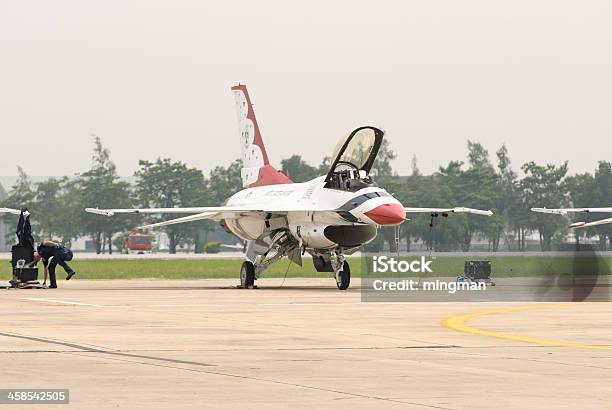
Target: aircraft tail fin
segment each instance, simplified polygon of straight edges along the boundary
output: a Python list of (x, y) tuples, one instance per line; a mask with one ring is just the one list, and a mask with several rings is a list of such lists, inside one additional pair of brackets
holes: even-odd
[(263, 142), (246, 85), (239, 84), (230, 88), (234, 94), (240, 134), (243, 167), (241, 173), (243, 187), (250, 187), (279, 184), (292, 183), (291, 179), (270, 165), (265, 146)]

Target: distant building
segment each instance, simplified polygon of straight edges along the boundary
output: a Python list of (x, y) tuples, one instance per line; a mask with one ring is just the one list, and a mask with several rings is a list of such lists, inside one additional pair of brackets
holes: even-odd
[[(5, 223), (1, 220), (0, 221), (0, 252), (4, 252), (9, 250), (9, 246), (7, 243), (6, 239), (7, 231), (7, 227)], [(0, 202), (5, 200), (8, 196), (8, 194), (0, 182)]]

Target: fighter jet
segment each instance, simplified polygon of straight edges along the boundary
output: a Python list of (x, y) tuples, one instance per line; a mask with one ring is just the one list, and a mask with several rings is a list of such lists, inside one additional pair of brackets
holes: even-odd
[(407, 208), (384, 189), (376, 185), (370, 173), (385, 132), (373, 126), (362, 126), (346, 134), (336, 145), (328, 173), (305, 183), (293, 183), (291, 179), (270, 164), (246, 86), (240, 84), (231, 88), (235, 98), (239, 127), (243, 166), (241, 174), (244, 189), (231, 196), (223, 206), (214, 207), (137, 209), (108, 209), (86, 208), (89, 213), (109, 216), (128, 213), (157, 214), (180, 213), (192, 215), (139, 227), (146, 229), (207, 219), (216, 221), (228, 232), (247, 242), (246, 257), (240, 272), (241, 287), (251, 288), (268, 266), (285, 256), (301, 266), (304, 253), (311, 254), (315, 269), (320, 272), (330, 272), (340, 290), (348, 289), (350, 282), (350, 267), (345, 258), (375, 238), (380, 227), (399, 225), (405, 221), (407, 213), (429, 213), (433, 216), (455, 213), (466, 213), (491, 216), (493, 212), (462, 207), (446, 208)]
[[(531, 211), (539, 213), (553, 214), (562, 215), (567, 215), (570, 213), (612, 213), (612, 207), (604, 207), (602, 208), (561, 208), (557, 209), (549, 208), (531, 208)], [(574, 229), (579, 228), (583, 228), (612, 223), (612, 218), (608, 218), (590, 222), (578, 222), (572, 223), (567, 227)]]

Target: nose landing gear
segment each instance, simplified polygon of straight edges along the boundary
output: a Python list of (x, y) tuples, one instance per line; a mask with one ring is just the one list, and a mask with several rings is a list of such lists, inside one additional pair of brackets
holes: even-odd
[(339, 290), (345, 290), (349, 288), (350, 282), (350, 267), (343, 254), (341, 253), (335, 253), (331, 255), (331, 263), (336, 281), (337, 286)]

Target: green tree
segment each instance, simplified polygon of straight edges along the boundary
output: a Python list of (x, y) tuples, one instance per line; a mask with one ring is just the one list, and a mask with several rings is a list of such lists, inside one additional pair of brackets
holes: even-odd
[[(67, 243), (78, 236), (78, 216), (81, 211), (75, 199), (78, 195), (74, 182), (67, 177), (51, 178), (38, 183), (32, 183), (22, 168), (18, 166), (18, 177), (10, 192), (9, 196), (2, 205), (8, 207), (17, 209), (28, 208), (32, 214), (31, 219), (33, 236), (43, 239), (52, 239)], [(4, 217), (7, 222), (14, 224), (14, 216), (10, 218)], [(12, 231), (9, 236), (13, 237)]]
[[(518, 238), (516, 248), (520, 249), (524, 249), (524, 244), (526, 232), (523, 228), (526, 226), (519, 221), (526, 220), (529, 215), (529, 211), (524, 209), (518, 187), (518, 175), (513, 171), (507, 148), (504, 143), (496, 153), (497, 159), (497, 170), (498, 176), (495, 203), (495, 213), (493, 217), (496, 221), (498, 227), (497, 234), (497, 245), (493, 247), (494, 252), (498, 250), (500, 238), (502, 235), (508, 250), (512, 250), (514, 246), (515, 238)], [(510, 234), (514, 230), (514, 235)]]
[(78, 225), (78, 217), (83, 211), (78, 202), (74, 200), (78, 197), (78, 190), (73, 179), (72, 181), (65, 177), (58, 178), (50, 178), (44, 181), (35, 184), (35, 193), (32, 218), (36, 221), (37, 231), (41, 239), (53, 239), (58, 240), (63, 243), (68, 243), (79, 235)]
[(227, 167), (218, 166), (212, 169), (209, 175), (207, 193), (207, 204), (211, 206), (218, 206), (223, 203), (232, 195), (242, 189), (243, 189), (241, 176), (242, 162), (241, 160), (235, 160)]
[[(594, 176), (596, 187), (596, 197), (597, 205), (601, 207), (610, 207), (612, 204), (612, 163), (607, 161), (599, 161), (598, 168)], [(602, 225), (598, 227), (598, 233), (600, 236), (600, 247), (602, 250), (606, 250), (606, 237), (608, 238), (610, 247), (612, 250), (612, 225), (608, 224), (606, 225)]]
[[(31, 212), (33, 211), (35, 192), (35, 188), (30, 179), (23, 169), (18, 166), (18, 177), (16, 181), (12, 186), (8, 196), (0, 205), (7, 208), (18, 209), (28, 208)], [(6, 235), (6, 239), (10, 241), (15, 238), (14, 230), (13, 228), (16, 224), (16, 219), (14, 215), (7, 214), (0, 216), (8, 226)], [(32, 225), (34, 231), (37, 226), (34, 218), (31, 218), (33, 226)]]
[[(426, 206), (433, 207), (452, 207), (464, 199), (465, 192), (463, 192), (461, 187), (464, 183), (464, 172), (462, 168), (464, 164), (462, 161), (451, 161), (444, 167), (440, 167), (437, 173), (434, 174), (433, 184), (427, 186), (423, 194), (423, 198), (427, 200)], [(439, 217), (431, 220), (435, 226), (430, 227), (429, 241), (428, 246), (440, 251), (447, 251), (459, 249), (463, 249), (467, 237), (471, 238), (471, 233), (467, 224), (467, 216), (462, 214), (458, 214), (448, 218), (443, 218)]]
[(310, 165), (303, 160), (301, 156), (297, 155), (294, 155), (290, 157), (281, 161), (281, 166), (282, 172), (290, 178), (295, 182), (305, 182), (315, 178), (320, 175), (316, 167)]
[(91, 169), (81, 174), (77, 179), (78, 193), (74, 199), (81, 209), (77, 214), (81, 233), (92, 237), (98, 255), (107, 247), (110, 254), (113, 250), (113, 236), (118, 233), (124, 232), (134, 225), (136, 220), (133, 216), (123, 215), (118, 215), (111, 218), (106, 218), (82, 212), (85, 207), (114, 208), (128, 208), (133, 205), (130, 197), (131, 189), (129, 183), (121, 181), (117, 173), (115, 164), (110, 160), (110, 151), (102, 145), (100, 138), (96, 136), (94, 140), (94, 149)]
[(415, 153), (413, 156), (411, 160), (411, 175), (413, 176), (417, 176), (421, 175), (421, 173), (418, 167), (418, 161)]
[(464, 198), (457, 202), (469, 207), (493, 210), (494, 216), (484, 218), (476, 215), (467, 215), (467, 227), (463, 246), (463, 250), (469, 250), (473, 235), (478, 235), (487, 239), (489, 244), (489, 250), (497, 251), (499, 246), (500, 238), (504, 230), (504, 219), (500, 216), (496, 207), (499, 202), (499, 175), (490, 161), (489, 152), (480, 143), (468, 141), (468, 151), (469, 167), (463, 175), (462, 193), (464, 191)]
[[(569, 194), (571, 200), (572, 206), (578, 207), (589, 206), (598, 206), (600, 205), (595, 203), (596, 199), (596, 184), (594, 176), (589, 173), (583, 173), (568, 177), (565, 181), (565, 186)], [(596, 229), (592, 228), (587, 229), (578, 229), (573, 231), (576, 243), (580, 243), (580, 237), (585, 235), (588, 239), (596, 234)], [(588, 222), (593, 221), (599, 217), (594, 214), (581, 214), (571, 215), (571, 218), (576, 222), (579, 217), (580, 221), (584, 221)]]
[(391, 163), (397, 156), (395, 152), (390, 148), (390, 144), (388, 140), (384, 139), (383, 140), (372, 167), (371, 173), (378, 177), (387, 177), (393, 175), (393, 169)]
[[(154, 162), (139, 160), (140, 169), (135, 173), (136, 180), (135, 195), (137, 203), (143, 208), (156, 208), (191, 207), (201, 205), (206, 192), (206, 182), (201, 171), (197, 169), (188, 167), (183, 163), (161, 158)], [(175, 253), (179, 244), (192, 243), (197, 235), (197, 230), (202, 227), (195, 223), (170, 225), (164, 228), (169, 240), (169, 253)], [(153, 215), (147, 218), (149, 222), (156, 222), (176, 218), (176, 214), (166, 214), (161, 216)]]
[[(440, 193), (444, 202), (443, 206), (447, 207), (459, 205), (473, 208), (488, 209), (495, 209), (498, 176), (490, 161), (488, 151), (479, 143), (468, 141), (468, 163), (469, 167), (464, 171), (462, 161), (451, 161), (446, 168), (440, 168), (439, 173), (442, 179)], [(497, 248), (499, 241), (500, 232), (503, 228), (499, 220), (473, 215), (454, 215), (442, 224), (440, 224), (440, 230), (445, 233), (445, 238), (451, 247), (457, 243), (463, 251), (469, 251), (473, 238), (479, 235), (488, 239), (490, 247)]]
[[(236, 160), (227, 167), (218, 166), (211, 170), (207, 182), (206, 197), (203, 203), (209, 206), (218, 206), (226, 202), (229, 197), (243, 188), (242, 186), (241, 173), (242, 164), (241, 160)], [(201, 231), (203, 235), (201, 238), (203, 244), (208, 243), (208, 235), (218, 229), (219, 225), (213, 221), (203, 221), (201, 224)]]
[[(612, 163), (605, 161), (600, 161), (597, 168), (593, 174), (589, 173), (577, 174), (566, 179), (566, 186), (571, 198), (572, 206), (577, 207), (609, 207), (612, 203)], [(597, 236), (599, 239), (599, 244), (600, 250), (608, 250), (608, 240), (612, 240), (612, 225), (602, 225), (583, 229), (573, 230), (578, 243), (581, 235), (588, 238)], [(601, 213), (592, 214), (578, 213), (571, 216), (574, 222), (580, 221), (591, 222), (605, 217)], [(610, 246), (612, 249), (612, 242)]]
[[(568, 204), (568, 197), (565, 190), (564, 181), (568, 168), (567, 162), (559, 166), (548, 164), (544, 166), (538, 165), (533, 161), (523, 165), (522, 169), (525, 175), (520, 184), (521, 191), (523, 198), (523, 203), (526, 208), (539, 207), (546, 207), (553, 208), (566, 207)], [(540, 245), (543, 252), (552, 250), (552, 243), (553, 239), (563, 233), (564, 223), (563, 219), (555, 215), (551, 215), (531, 213), (529, 224), (539, 232)]]
[(331, 165), (331, 157), (329, 156), (325, 156), (322, 160), (317, 169), (317, 176), (327, 175), (329, 173)]

